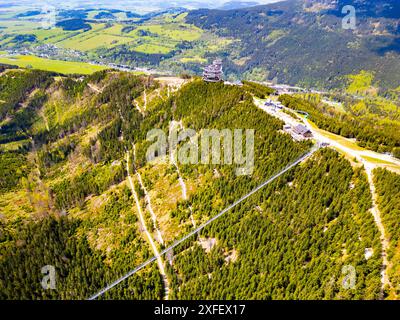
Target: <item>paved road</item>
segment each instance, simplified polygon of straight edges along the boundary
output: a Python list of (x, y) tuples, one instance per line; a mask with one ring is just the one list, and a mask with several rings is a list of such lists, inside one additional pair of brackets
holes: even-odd
[[(273, 116), (278, 118), (293, 127), (299, 124), (302, 124), (307, 126), (313, 134), (314, 138), (319, 142), (325, 142), (349, 155), (350, 157), (355, 158), (361, 162), (359, 163), (371, 163), (369, 165), (386, 167), (387, 169), (392, 170), (389, 166), (383, 164), (372, 163), (364, 158), (367, 157), (373, 158), (379, 161), (390, 163), (395, 167), (397, 166), (400, 171), (400, 160), (396, 159), (392, 156), (376, 152), (358, 147), (356, 148), (352, 148), (344, 144), (339, 141), (330, 138), (333, 134), (324, 130), (320, 129), (315, 129), (315, 127), (311, 125), (310, 121), (308, 119), (302, 118), (302, 120), (296, 119), (292, 117), (288, 114), (282, 111), (278, 110), (274, 110), (273, 108), (264, 106), (263, 102), (255, 98), (255, 103), (259, 108)], [(341, 137), (346, 142), (355, 144), (352, 140)], [(288, 111), (294, 111), (290, 109), (284, 108)]]
[[(275, 117), (280, 119), (291, 126), (295, 126), (304, 123), (310, 130), (313, 134), (314, 138), (320, 143), (329, 143), (330, 146), (335, 147), (359, 162), (363, 164), (368, 178), (373, 204), (371, 210), (377, 227), (380, 233), (380, 239), (382, 247), (382, 262), (383, 262), (381, 274), (382, 290), (387, 286), (392, 287), (387, 272), (389, 262), (387, 258), (387, 252), (389, 247), (389, 243), (384, 226), (382, 222), (381, 214), (377, 205), (377, 196), (373, 179), (373, 170), (380, 166), (390, 169), (390, 167), (366, 160), (365, 157), (368, 157), (391, 163), (400, 168), (400, 162), (392, 157), (391, 156), (360, 148), (351, 148), (337, 140), (330, 138), (331, 134), (321, 129), (317, 129), (311, 125), (308, 119), (302, 117), (302, 121), (298, 120), (283, 112), (263, 105), (262, 101), (255, 99), (255, 104), (261, 109)], [(351, 140), (345, 139), (346, 142)], [(287, 108), (286, 108), (286, 110), (292, 110)]]

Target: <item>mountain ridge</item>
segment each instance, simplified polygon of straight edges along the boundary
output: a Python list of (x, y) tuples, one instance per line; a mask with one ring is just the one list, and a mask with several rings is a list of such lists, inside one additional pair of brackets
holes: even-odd
[[(224, 12), (206, 9), (191, 11), (187, 17), (187, 22), (222, 36), (238, 38), (241, 42), (237, 57), (226, 55), (225, 60), (228, 65), (228, 72), (241, 73), (253, 68), (260, 68), (268, 72), (267, 78), (271, 80), (277, 77), (278, 81), (293, 84), (303, 84), (329, 87), (338, 85), (346, 75), (358, 73), (363, 70), (368, 70), (374, 72), (377, 80), (384, 88), (400, 83), (400, 26), (399, 21), (393, 18), (380, 18), (379, 23), (369, 14), (357, 16), (356, 30), (343, 30), (342, 25), (342, 20), (345, 16), (339, 9), (346, 3), (355, 3), (347, 1), (336, 1), (333, 7), (331, 2), (322, 1), (312, 2), (313, 5), (330, 3), (329, 7), (320, 8), (316, 10), (307, 10), (311, 2), (302, 0), (292, 0), (249, 8), (232, 10)], [(243, 67), (233, 62), (244, 58), (248, 61)], [(364, 0), (356, 3), (364, 4), (361, 8), (367, 7), (372, 1)]]

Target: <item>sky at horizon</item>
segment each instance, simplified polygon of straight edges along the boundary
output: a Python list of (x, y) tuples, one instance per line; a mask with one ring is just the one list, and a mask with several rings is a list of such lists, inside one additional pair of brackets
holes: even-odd
[[(155, 0), (148, 0), (146, 1), (140, 0), (66, 0), (62, 1), (52, 0), (0, 0), (0, 7), (4, 9), (8, 7), (38, 8), (44, 5), (52, 5), (58, 8), (66, 9), (71, 8), (109, 8), (135, 11), (141, 13), (160, 10), (173, 7), (184, 7), (189, 9), (206, 8), (217, 8), (232, 0), (175, 0), (171, 1)], [(260, 4), (264, 4), (282, 1), (283, 0), (233, 0), (240, 2), (256, 2)]]

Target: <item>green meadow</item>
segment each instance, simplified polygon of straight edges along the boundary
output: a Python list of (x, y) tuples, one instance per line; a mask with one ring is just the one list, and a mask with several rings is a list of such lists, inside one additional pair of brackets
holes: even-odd
[[(60, 48), (80, 51), (87, 56), (96, 59), (100, 54), (99, 50), (116, 48), (120, 46), (136, 52), (149, 55), (154, 54), (166, 55), (175, 52), (174, 56), (161, 62), (162, 67), (171, 68), (165, 65), (172, 61), (182, 64), (206, 64), (208, 60), (207, 56), (210, 52), (215, 54), (219, 52), (228, 50), (237, 40), (228, 38), (223, 38), (201, 29), (184, 21), (188, 13), (183, 13), (178, 15), (168, 14), (156, 17), (143, 23), (135, 23), (136, 18), (126, 19), (126, 13), (115, 13), (116, 20), (98, 19), (93, 18), (101, 11), (93, 11), (88, 14), (89, 23), (92, 29), (88, 30), (65, 31), (60, 27), (49, 29), (43, 29), (38, 21), (32, 21), (37, 18), (25, 19), (18, 19), (13, 16), (9, 16), (5, 19), (0, 19), (0, 50), (4, 51), (20, 47), (21, 43), (15, 42), (14, 37), (18, 35), (35, 35), (36, 41), (31, 44), (27, 41), (22, 46), (33, 47), (43, 44), (51, 44)], [(2, 57), (0, 62), (13, 64), (23, 67), (30, 66), (41, 69), (56, 71), (63, 73), (68, 72), (90, 73), (96, 71), (98, 67), (85, 64), (70, 65), (69, 63), (23, 57), (14, 58), (11, 62), (10, 57)], [(183, 50), (178, 50), (181, 44), (192, 42), (194, 47)]]
[[(195, 26), (184, 23), (184, 14), (174, 17), (168, 15), (152, 20), (141, 25), (136, 25), (134, 30), (124, 33), (123, 28), (129, 26), (116, 21), (107, 23), (101, 22), (91, 22), (90, 24), (92, 29), (87, 31), (65, 31), (60, 28), (55, 28), (47, 30), (41, 28), (37, 22), (30, 21), (23, 19), (8, 19), (0, 22), (0, 35), (8, 35), (3, 44), (9, 42), (13, 36), (21, 34), (31, 34), (36, 36), (37, 40), (42, 43), (53, 44), (66, 49), (72, 49), (87, 52), (92, 52), (103, 47), (111, 48), (119, 45), (128, 44), (133, 50), (144, 53), (151, 54), (157, 53), (162, 54), (166, 54), (172, 52), (182, 41), (196, 41), (202, 36), (203, 31)], [(90, 15), (93, 16), (98, 12), (91, 12)]]
[(57, 72), (65, 74), (91, 74), (97, 71), (101, 70), (106, 69), (105, 67), (79, 62), (75, 62), (56, 60), (41, 58), (33, 56), (4, 56), (0, 58), (0, 63), (15, 65), (25, 68), (29, 68), (38, 69)]

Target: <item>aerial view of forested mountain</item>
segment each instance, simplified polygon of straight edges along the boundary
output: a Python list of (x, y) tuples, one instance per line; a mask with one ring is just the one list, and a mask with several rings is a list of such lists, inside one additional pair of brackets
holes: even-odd
[(99, 4), (71, 2), (69, 7), (20, 2), (0, 6), (0, 300), (171, 300), (175, 301), (318, 300), (399, 300), (400, 292), (400, 3), (393, 0), (322, 0), (179, 2), (171, 7), (152, 0), (143, 8), (128, 0), (126, 7), (104, 0)]

